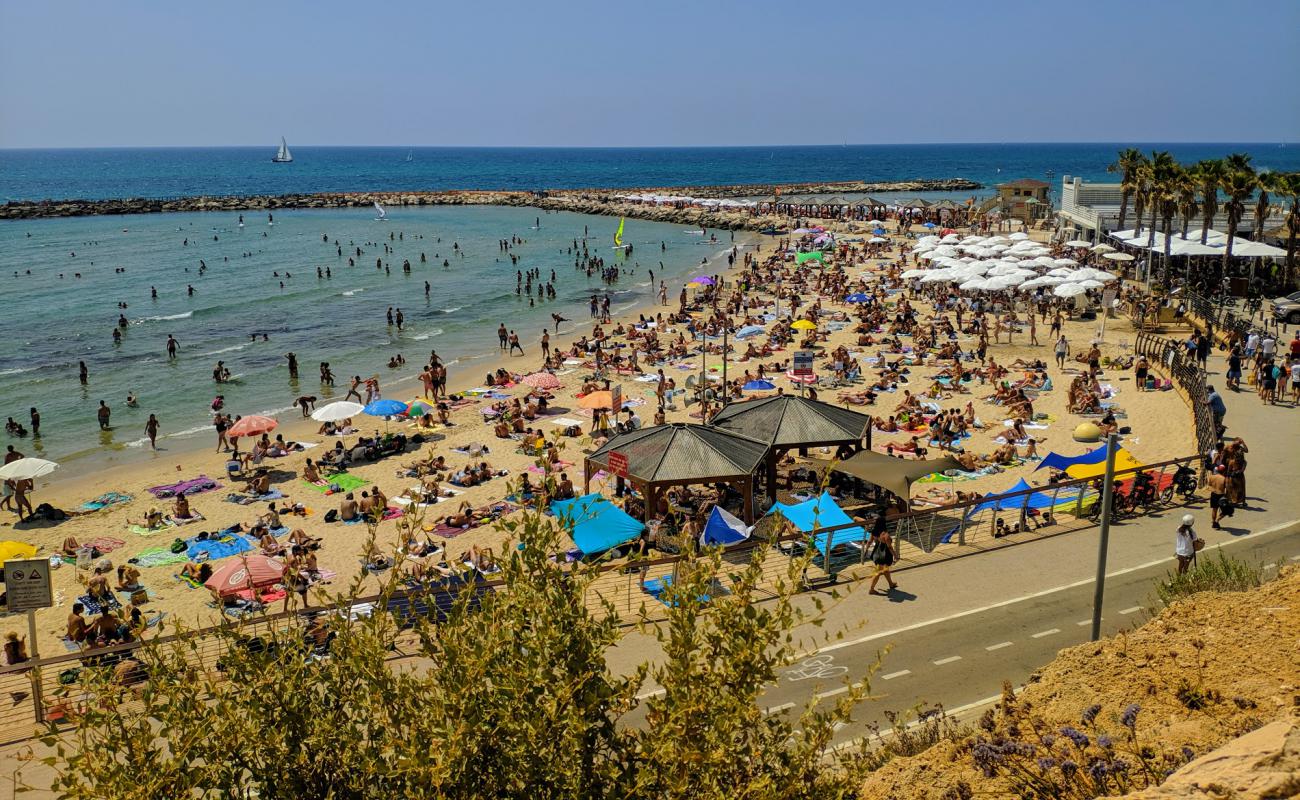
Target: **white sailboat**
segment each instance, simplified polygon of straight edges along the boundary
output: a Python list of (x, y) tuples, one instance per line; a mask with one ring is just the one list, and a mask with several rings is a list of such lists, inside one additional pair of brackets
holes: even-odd
[(408, 151), (408, 153), (405, 159), (405, 162), (409, 162), (413, 161), (413, 151)]
[(291, 153), (283, 136), (282, 138), (280, 147), (274, 158), (272, 159), (273, 163), (289, 163), (293, 161), (293, 158)]
[(377, 214), (376, 221), (387, 221), (386, 212), (379, 202), (376, 199), (373, 204)]

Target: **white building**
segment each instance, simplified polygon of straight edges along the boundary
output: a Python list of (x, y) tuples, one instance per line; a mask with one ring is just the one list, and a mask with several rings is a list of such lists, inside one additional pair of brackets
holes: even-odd
[[(1118, 230), (1121, 196), (1121, 183), (1093, 183), (1067, 175), (1063, 177), (1060, 208), (1057, 215), (1063, 239), (1079, 239), (1101, 242), (1099, 234)], [(1228, 222), (1225, 205), (1222, 201), (1211, 227), (1220, 230), (1227, 230)], [(1136, 227), (1134, 199), (1130, 197), (1124, 228)], [(1248, 204), (1241, 226), (1247, 234), (1253, 223), (1253, 204)], [(1281, 210), (1276, 203), (1270, 209), (1269, 220), (1280, 219)], [(1150, 222), (1150, 209), (1145, 209), (1143, 225)], [(1200, 230), (1201, 218), (1198, 213), (1192, 225)], [(1176, 225), (1181, 229), (1181, 217), (1176, 217)]]

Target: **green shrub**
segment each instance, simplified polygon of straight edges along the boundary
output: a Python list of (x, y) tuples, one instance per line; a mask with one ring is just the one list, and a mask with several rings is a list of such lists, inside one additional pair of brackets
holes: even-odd
[(1225, 555), (1220, 549), (1216, 557), (1197, 558), (1193, 566), (1184, 574), (1171, 573), (1157, 583), (1155, 592), (1161, 605), (1168, 605), (1175, 600), (1205, 591), (1222, 592), (1244, 591), (1258, 587), (1265, 581), (1262, 565), (1254, 564)]

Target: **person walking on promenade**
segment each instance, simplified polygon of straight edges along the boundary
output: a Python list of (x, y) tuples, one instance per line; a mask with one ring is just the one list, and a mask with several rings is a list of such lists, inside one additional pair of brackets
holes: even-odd
[(881, 577), (885, 578), (890, 590), (896, 590), (898, 586), (891, 576), (891, 569), (897, 558), (896, 548), (886, 526), (886, 517), (883, 509), (874, 522), (868, 545), (868, 550), (875, 569), (869, 588), (869, 594), (878, 595), (888, 594), (876, 591), (876, 585)]
[(1193, 529), (1194, 517), (1190, 514), (1182, 516), (1182, 522), (1176, 531), (1175, 542), (1175, 554), (1177, 561), (1177, 574), (1181, 575), (1186, 573), (1194, 561), (1198, 547), (1197, 542), (1204, 541), (1197, 538)]

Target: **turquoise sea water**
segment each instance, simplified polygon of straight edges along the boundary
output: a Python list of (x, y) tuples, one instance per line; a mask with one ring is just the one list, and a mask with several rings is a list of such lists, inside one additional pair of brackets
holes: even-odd
[[(385, 396), (409, 400), (416, 392), (413, 377), (433, 349), (451, 364), (451, 376), (481, 376), (475, 361), (497, 353), (496, 328), (502, 322), (519, 333), (528, 357), (516, 359), (531, 372), (540, 362), (538, 342), (554, 311), (571, 320), (560, 331), (589, 327), (588, 297), (609, 292), (614, 311), (653, 302), (648, 269), (667, 280), (672, 298), (707, 257), (720, 270), (731, 238), (724, 232), (711, 244), (677, 226), (629, 220), (624, 239), (635, 246), (630, 258), (611, 248), (614, 218), (496, 207), (392, 208), (389, 221), (378, 222), (372, 209), (280, 211), (269, 226), (265, 214), (246, 214), (243, 229), (236, 214), (195, 213), (23, 221), (0, 224), (0, 272), (9, 284), (8, 301), (0, 306), (0, 325), (8, 345), (0, 356), (0, 414), (28, 424), (28, 407), (36, 405), (42, 416), (41, 439), (9, 440), (26, 452), (65, 461), (104, 450), (128, 458), (145, 444), (143, 427), (149, 413), (157, 413), (170, 445), (212, 441), (209, 404), (219, 391), (232, 413), (284, 413), (300, 393), (326, 397), (318, 381), (318, 362), (330, 361), (342, 397), (350, 376), (380, 374)], [(630, 271), (613, 286), (574, 268), (573, 242), (581, 243), (586, 228), (590, 252)], [(557, 299), (533, 305), (515, 293), (515, 270), (540, 269), (545, 282), (555, 270)], [(100, 398), (113, 408), (113, 431), (99, 432), (95, 413)], [(217, 386), (210, 376), (217, 361), (222, 359), (238, 381)], [(386, 309), (400, 307), (406, 318), (402, 332), (386, 324)], [(289, 381), (284, 353), (297, 353), (301, 381)], [(497, 245), (513, 235), (526, 240), (513, 248), (517, 265)], [(119, 345), (111, 337), (120, 312), (130, 320)], [(406, 369), (387, 370), (387, 360), (399, 352), (409, 361)], [(180, 341), (179, 358), (167, 359), (167, 335)], [(78, 384), (78, 361), (89, 368), (89, 386)], [(140, 407), (128, 409), (124, 398), (134, 390)], [(316, 267), (330, 267), (332, 278), (317, 278)], [(404, 258), (411, 261), (411, 274), (401, 271)], [(531, 229), (540, 213), (541, 230)]]

